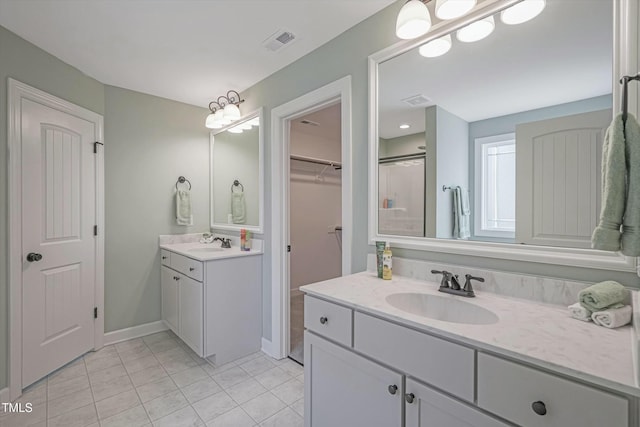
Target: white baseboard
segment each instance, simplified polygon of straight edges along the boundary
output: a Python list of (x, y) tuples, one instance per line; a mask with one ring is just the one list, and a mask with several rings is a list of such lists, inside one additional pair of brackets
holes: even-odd
[(272, 349), (273, 346), (272, 341), (268, 340), (263, 337), (262, 340), (261, 350), (268, 355), (273, 358), (276, 358)]
[(10, 402), (10, 396), (9, 389), (10, 388), (6, 387), (2, 389), (0, 389), (0, 403), (5, 402)]
[(113, 344), (127, 340), (140, 337), (167, 330), (169, 329), (162, 320), (148, 323), (105, 333), (104, 340), (104, 345), (108, 345)]

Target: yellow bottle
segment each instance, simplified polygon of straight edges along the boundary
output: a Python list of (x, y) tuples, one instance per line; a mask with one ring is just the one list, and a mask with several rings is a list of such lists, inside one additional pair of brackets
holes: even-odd
[(385, 248), (383, 254), (383, 280), (392, 280), (392, 252), (390, 248), (389, 243), (386, 243)]

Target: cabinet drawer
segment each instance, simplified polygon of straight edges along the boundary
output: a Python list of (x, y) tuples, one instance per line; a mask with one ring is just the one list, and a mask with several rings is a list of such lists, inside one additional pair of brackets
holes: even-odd
[[(621, 397), (561, 378), (515, 363), (485, 354), (479, 353), (478, 358), (478, 406), (498, 415), (517, 424), (529, 427), (562, 427), (605, 426), (628, 427), (628, 401)], [(543, 402), (546, 412), (543, 416), (536, 413), (532, 406), (534, 402)]]
[(170, 252), (164, 249), (160, 249), (161, 264), (166, 266), (170, 266)]
[(198, 281), (203, 281), (203, 263), (175, 253), (171, 253), (171, 267), (176, 270)]
[(308, 296), (304, 296), (304, 327), (339, 343), (351, 347), (352, 339), (352, 310), (344, 307)]
[(359, 351), (371, 357), (396, 368), (415, 378), (448, 392), (459, 398), (470, 402), (474, 401), (474, 350), (386, 321), (362, 313), (356, 312), (354, 318), (354, 348)]

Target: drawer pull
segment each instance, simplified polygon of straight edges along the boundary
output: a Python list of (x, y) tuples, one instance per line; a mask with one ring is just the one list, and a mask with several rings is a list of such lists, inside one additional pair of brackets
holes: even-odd
[(323, 316), (323, 317), (320, 318), (320, 323), (324, 325), (325, 324), (328, 322), (328, 318)]
[(413, 393), (410, 393), (405, 395), (405, 400), (407, 403), (412, 404), (414, 402), (415, 396)]
[(532, 408), (535, 413), (541, 416), (544, 416), (547, 412), (544, 402), (540, 401), (537, 401), (532, 404)]
[(397, 385), (389, 385), (388, 388), (388, 390), (391, 395), (395, 395), (398, 389)]
[(169, 257), (166, 256), (162, 256), (162, 260), (165, 260)]
[(194, 267), (190, 267), (189, 270), (191, 272), (192, 272), (196, 269)]

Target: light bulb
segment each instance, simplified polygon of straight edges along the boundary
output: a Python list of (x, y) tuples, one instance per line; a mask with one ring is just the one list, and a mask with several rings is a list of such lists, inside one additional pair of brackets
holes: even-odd
[(232, 122), (229, 120), (225, 118), (223, 110), (217, 110), (214, 114), (214, 119), (213, 119), (215, 124), (221, 126), (216, 128), (220, 128)]
[(502, 11), (500, 15), (503, 23), (510, 25), (520, 24), (528, 21), (534, 18), (542, 12), (546, 5), (546, 0), (525, 0), (509, 8)]
[(488, 17), (483, 19), (472, 23), (464, 27), (457, 31), (457, 39), (463, 42), (474, 42), (483, 39), (493, 32), (495, 28), (495, 22), (493, 16)]
[(435, 14), (439, 19), (444, 20), (448, 20), (457, 18), (464, 15), (470, 11), (477, 4), (476, 0), (437, 0), (435, 8)]
[(215, 127), (217, 124), (215, 120), (214, 113), (210, 113), (206, 118), (205, 125), (207, 128), (214, 129), (216, 129), (216, 127)]
[(431, 41), (419, 47), (419, 51), (420, 55), (424, 56), (429, 58), (436, 57), (443, 55), (448, 52), (451, 48), (452, 44), (451, 35), (447, 33), (447, 35)]
[(402, 39), (411, 39), (416, 38), (427, 33), (431, 26), (431, 19), (429, 11), (426, 5), (421, 0), (409, 0), (401, 9), (398, 15), (396, 25), (396, 36)]
[(239, 127), (241, 126), (236, 126), (229, 129), (228, 130), (230, 133), (239, 134), (243, 132), (243, 129)]

